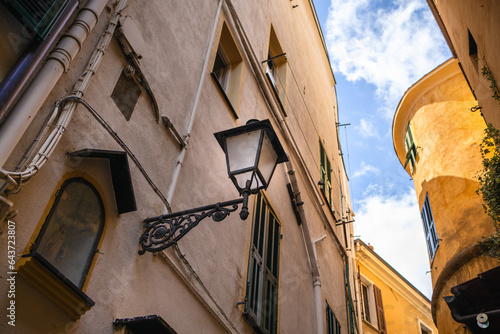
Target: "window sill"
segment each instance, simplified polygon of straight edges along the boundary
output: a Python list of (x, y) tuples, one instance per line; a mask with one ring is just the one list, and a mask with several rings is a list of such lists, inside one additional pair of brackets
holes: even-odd
[(260, 327), (253, 315), (246, 311), (242, 313), (244, 317), (257, 334), (265, 334), (268, 332), (264, 332)]
[(379, 329), (369, 322), (367, 320), (363, 319), (362, 321), (364, 325), (368, 326), (369, 328), (377, 333), (382, 333)]
[(236, 119), (239, 119), (239, 117), (235, 110), (234, 109), (229, 98), (226, 93), (224, 89), (220, 83), (215, 73), (211, 72), (212, 79), (213, 79), (216, 84), (226, 103), (233, 115)]
[(74, 320), (78, 319), (92, 307), (96, 304), (82, 291), (71, 282), (44, 259), (37, 253), (22, 257), (18, 260), (18, 274), (34, 287), (44, 294), (57, 305)]

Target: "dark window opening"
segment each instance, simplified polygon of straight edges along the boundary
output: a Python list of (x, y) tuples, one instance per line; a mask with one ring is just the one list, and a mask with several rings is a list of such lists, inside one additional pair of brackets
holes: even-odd
[(219, 82), (220, 85), (225, 92), (227, 90), (227, 86), (229, 75), (230, 64), (225, 53), (221, 47), (219, 47), (216, 56), (216, 58), (214, 63), (213, 72)]
[(479, 61), (478, 54), (478, 47), (476, 42), (470, 31), (468, 29), (468, 37), (469, 51), (469, 55), (472, 62), (477, 71), (478, 69), (478, 59)]
[(366, 285), (362, 284), (362, 288), (363, 306), (363, 319), (369, 322), (371, 322), (369, 304), (368, 289)]
[(161, 317), (157, 315), (150, 315), (148, 316), (143, 316), (132, 318), (115, 319), (113, 323), (114, 328), (119, 330), (125, 328), (124, 334), (177, 334), (177, 332)]
[(471, 56), (475, 56), (477, 57), (478, 50), (477, 45), (474, 38), (473, 37), (470, 31), (468, 31), (469, 47), (469, 55)]

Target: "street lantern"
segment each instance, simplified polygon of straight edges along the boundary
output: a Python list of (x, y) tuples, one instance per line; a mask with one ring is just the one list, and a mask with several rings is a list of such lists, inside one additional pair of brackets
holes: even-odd
[(243, 220), (248, 217), (247, 202), (249, 195), (257, 193), (260, 189), (267, 189), (269, 183), (277, 164), (289, 161), (269, 120), (258, 121), (256, 120), (249, 120), (246, 125), (223, 131), (214, 134), (226, 155), (227, 172), (240, 194), (244, 197), (243, 207), (240, 215)]
[(248, 218), (248, 197), (262, 189), (267, 189), (269, 183), (277, 164), (288, 161), (287, 156), (269, 120), (249, 120), (247, 124), (239, 127), (219, 132), (214, 134), (225, 153), (228, 174), (242, 198), (234, 200), (183, 211), (145, 219), (146, 228), (139, 241), (142, 248), (139, 252), (140, 256), (147, 251), (156, 252), (164, 249), (174, 244), (206, 217), (210, 217), (217, 222), (223, 220), (232, 212), (237, 210), (238, 204), (242, 203), (242, 208), (240, 214), (242, 221)]

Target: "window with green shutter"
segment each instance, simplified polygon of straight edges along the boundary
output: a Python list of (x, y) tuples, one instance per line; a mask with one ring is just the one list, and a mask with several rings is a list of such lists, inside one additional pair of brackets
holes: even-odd
[(246, 300), (245, 313), (244, 314), (254, 328), (259, 332), (269, 334), (277, 333), (278, 311), (278, 288), (279, 254), (280, 225), (275, 215), (263, 195), (260, 192), (256, 197), (255, 209), (252, 230), (252, 237), (247, 282)]
[(21, 21), (29, 26), (36, 34), (42, 38), (45, 38), (50, 31), (53, 25), (64, 9), (71, 0), (2, 0)]
[(432, 212), (431, 208), (428, 194), (426, 194), (421, 213), (421, 216), (424, 227), (429, 254), (431, 261), (433, 260), (437, 249), (439, 245), (439, 240), (437, 234)]
[(329, 305), (327, 301), (326, 303), (326, 316), (327, 330), (327, 334), (341, 334), (341, 326), (334, 313), (330, 306)]
[(382, 334), (387, 334), (387, 330), (386, 326), (385, 315), (382, 298), (382, 294), (380, 289), (375, 285), (373, 285), (373, 289), (375, 298), (376, 311), (378, 324), (378, 328)]
[(333, 204), (332, 193), (332, 174), (331, 163), (325, 150), (320, 140), (320, 181), (319, 185), (329, 205), (331, 209)]
[(412, 130), (410, 123), (408, 123), (407, 130), (405, 136), (405, 141), (406, 157), (404, 167), (405, 169), (407, 166), (409, 162), (410, 164), (411, 173), (414, 170), (416, 161), (417, 154), (417, 150)]

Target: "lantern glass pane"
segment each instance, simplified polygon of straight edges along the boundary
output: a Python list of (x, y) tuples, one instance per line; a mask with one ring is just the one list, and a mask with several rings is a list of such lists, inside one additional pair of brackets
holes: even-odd
[(260, 155), (258, 165), (259, 170), (267, 187), (268, 185), (278, 159), (277, 154), (266, 133), (264, 133), (264, 136)]
[(261, 131), (259, 130), (226, 138), (226, 143), (229, 174), (231, 174), (239, 170), (250, 168), (254, 168), (256, 164), (256, 158), (259, 146), (259, 142)]
[[(263, 185), (261, 181), (257, 176), (255, 172), (256, 171), (251, 171), (243, 173), (234, 175), (234, 179), (235, 179), (239, 187), (242, 189), (246, 188), (246, 184), (247, 180), (251, 180), (250, 189), (251, 192), (255, 192), (259, 189), (263, 187)], [(253, 174), (253, 179), (252, 177)]]

